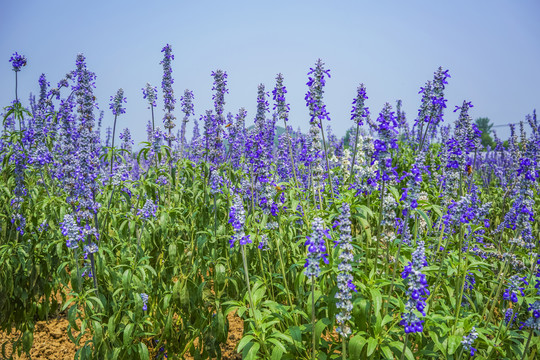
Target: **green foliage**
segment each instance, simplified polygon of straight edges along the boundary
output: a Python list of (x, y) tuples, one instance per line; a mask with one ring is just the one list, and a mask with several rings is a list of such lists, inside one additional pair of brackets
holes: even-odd
[[(402, 244), (393, 222), (379, 229), (380, 191), (376, 189), (366, 195), (344, 185), (339, 188), (339, 197), (332, 199), (328, 191), (320, 193), (294, 187), (294, 181), (280, 182), (271, 195), (281, 209), (276, 217), (245, 198), (246, 232), (254, 242), (245, 246), (247, 273), (238, 244), (231, 248), (229, 242), (234, 232), (228, 221), (233, 189), (251, 181), (250, 174), (225, 164), (213, 169), (206, 163), (197, 164), (187, 160), (171, 161), (171, 149), (162, 146), (153, 157), (149, 142), (135, 157), (144, 171), (139, 179), (122, 181), (119, 185), (101, 184), (95, 200), (103, 205), (96, 216), (100, 233), (99, 250), (95, 255), (97, 292), (91, 279), (78, 276), (83, 254), (67, 248), (59, 225), (65, 215), (74, 211), (66, 200), (68, 194), (56, 183), (50, 168), (27, 167), (23, 172), (28, 194), (21, 210), (28, 221), (23, 236), (12, 222), (15, 176), (9, 148), (4, 154), (0, 177), (0, 329), (21, 335), (13, 344), (15, 350), (28, 352), (32, 345), (35, 322), (63, 313), (69, 321), (68, 336), (78, 347), (77, 359), (142, 359), (190, 356), (197, 359), (222, 358), (221, 345), (228, 340), (230, 315), (243, 319), (244, 331), (236, 349), (246, 359), (298, 359), (311, 357), (313, 332), (316, 336), (315, 348), (319, 359), (340, 359), (345, 345), (351, 359), (402, 357), (408, 359), (458, 359), (463, 349), (461, 340), (474, 325), (480, 335), (474, 344), (482, 358), (515, 358), (521, 355), (528, 333), (513, 326), (500, 326), (506, 305), (493, 295), (505, 262), (481, 258), (470, 249), (462, 251), (466, 232), (484, 230), (482, 240), (496, 244), (492, 254), (511, 252), (530, 270), (534, 259), (523, 249), (514, 249), (509, 243), (514, 234), (509, 228), (497, 235), (491, 231), (502, 219), (510, 207), (504, 190), (494, 185), (481, 192), (483, 202), (492, 201), (491, 229), (480, 225), (444, 232), (440, 228), (447, 205), (440, 199), (440, 144), (433, 144), (425, 160), (431, 172), (424, 174), (418, 209), (411, 210), (409, 224), (416, 233), (412, 244)], [(337, 282), (340, 248), (333, 243), (339, 241), (339, 230), (332, 228), (344, 200), (350, 204), (354, 253), (353, 276), (357, 291), (353, 296), (351, 335), (345, 343), (335, 332)], [(406, 337), (400, 323), (407, 299), (406, 283), (399, 274), (411, 259), (416, 240), (425, 240), (429, 265), (424, 270), (431, 293), (427, 300), (424, 332)], [(311, 283), (304, 273), (306, 249), (304, 243), (314, 217), (321, 217), (329, 231), (327, 264), (321, 263), (321, 274), (311, 292)], [(392, 220), (404, 218), (404, 182), (388, 185), (387, 198), (392, 208)], [(392, 165), (401, 173), (411, 170), (415, 151), (402, 142)], [(137, 213), (147, 198), (159, 205), (156, 216), (146, 219)], [(218, 173), (230, 183), (214, 193), (208, 181), (211, 170)], [(525, 289), (526, 299), (515, 305), (522, 310), (519, 321), (526, 320), (526, 303), (535, 300), (534, 284)], [(112, 150), (101, 160), (124, 162), (132, 155)], [(474, 289), (461, 291), (466, 274), (473, 274), (477, 280)], [(347, 174), (338, 166), (330, 171), (343, 183)], [(531, 355), (538, 353), (539, 340), (534, 336), (528, 350)], [(257, 246), (266, 235), (269, 249), (262, 251)], [(147, 310), (143, 311), (142, 292), (149, 295)], [(20, 139), (16, 130), (7, 140)], [(167, 179), (166, 186), (157, 182), (161, 176)], [(315, 313), (311, 307), (311, 295), (315, 297)], [(494, 308), (492, 320), (485, 317)], [(249, 296), (246, 275), (251, 285)], [(471, 180), (480, 183), (473, 173)]]
[(494, 145), (494, 141), (491, 136), (490, 134), (492, 130), (493, 125), (487, 117), (476, 118), (475, 123), (479, 130), (482, 131), (481, 139), (481, 143), (483, 147), (487, 147), (488, 146), (493, 147)]

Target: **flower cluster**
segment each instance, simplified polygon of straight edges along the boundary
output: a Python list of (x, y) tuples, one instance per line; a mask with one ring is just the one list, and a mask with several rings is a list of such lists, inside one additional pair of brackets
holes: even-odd
[(149, 296), (145, 293), (141, 293), (140, 296), (143, 303), (142, 311), (147, 311), (147, 305), (149, 298)]
[(10, 59), (9, 62), (13, 63), (12, 64), (13, 71), (18, 72), (20, 71), (23, 66), (26, 66), (27, 62), (27, 60), (25, 56), (24, 55), (20, 55), (16, 52), (15, 52)]
[(111, 109), (113, 114), (113, 115), (117, 116), (126, 112), (126, 110), (122, 105), (122, 103), (126, 103), (126, 98), (122, 95), (124, 95), (124, 92), (122, 88), (120, 88), (115, 96), (111, 96), (110, 101), (111, 101), (109, 109)]
[[(446, 107), (446, 100), (444, 97), (444, 90), (447, 83), (447, 78), (449, 78), (448, 70), (444, 70), (440, 66), (436, 72), (435, 72), (433, 81), (428, 81), (425, 86), (420, 89), (419, 94), (422, 94), (421, 106), (418, 111), (418, 117), (415, 122), (415, 127), (417, 127), (418, 134), (417, 139), (420, 144), (425, 145), (428, 135), (432, 135), (436, 133), (438, 124), (443, 121), (443, 112)], [(431, 131), (429, 134), (430, 128), (431, 126)]]
[(479, 147), (479, 143), (481, 133), (473, 122), (468, 112), (473, 106), (470, 102), (464, 101), (461, 108), (456, 106), (455, 111), (460, 110), (460, 114), (458, 119), (455, 124), (454, 134), (446, 143), (448, 154), (448, 159), (447, 168), (455, 169), (459, 171), (464, 171), (466, 165), (471, 165), (468, 155)]
[(157, 210), (158, 206), (151, 200), (149, 199), (148, 198), (142, 208), (138, 210), (137, 215), (142, 217), (144, 219), (148, 219), (151, 217), (155, 217), (156, 215)]
[(364, 84), (360, 84), (360, 85), (357, 89), (357, 94), (356, 98), (352, 102), (353, 107), (351, 113), (351, 118), (355, 123), (359, 125), (363, 125), (363, 118), (367, 118), (370, 115), (369, 108), (365, 106), (365, 100), (368, 98)]
[(286, 88), (283, 84), (283, 80), (284, 80), (283, 76), (280, 72), (276, 77), (276, 84), (274, 90), (272, 91), (273, 97), (275, 104), (272, 110), (276, 110), (278, 118), (284, 120), (285, 122), (288, 121), (288, 115), (290, 110), (290, 106), (286, 102), (285, 94), (287, 94)]
[(74, 249), (79, 247), (79, 243), (85, 239), (83, 239), (80, 227), (73, 216), (67, 213), (64, 217), (63, 222), (60, 223), (61, 227), (61, 231), (63, 236), (67, 237), (66, 244), (69, 249)]
[(148, 83), (147, 83), (145, 87), (146, 88), (142, 88), (143, 96), (143, 98), (148, 100), (149, 105), (149, 109), (151, 107), (156, 107), (157, 89), (157, 87), (150, 86), (152, 85)]
[(330, 77), (329, 70), (324, 69), (324, 64), (321, 59), (318, 59), (315, 65), (315, 68), (311, 68), (307, 75), (310, 75), (306, 84), (309, 88), (309, 89), (305, 96), (306, 105), (309, 109), (311, 118), (310, 123), (317, 123), (320, 129), (320, 122), (324, 119), (330, 120), (329, 114), (326, 110), (326, 106), (323, 101), (324, 87), (326, 82), (325, 77), (326, 76)]
[(540, 300), (536, 300), (534, 303), (529, 306), (528, 311), (532, 311), (532, 316), (527, 319), (522, 325), (522, 327), (527, 327), (535, 330), (540, 331)]
[(325, 238), (330, 238), (328, 229), (324, 229), (324, 223), (322, 219), (317, 217), (313, 220), (311, 236), (306, 236), (306, 240), (305, 244), (308, 248), (308, 253), (305, 265), (306, 270), (305, 272), (306, 276), (311, 276), (318, 277), (320, 273), (320, 261), (322, 258), (325, 263), (328, 263), (326, 248)]
[(245, 211), (242, 199), (237, 193), (233, 199), (233, 203), (230, 209), (229, 216), (229, 222), (232, 226), (235, 232), (235, 233), (230, 240), (230, 247), (232, 248), (237, 240), (239, 241), (240, 245), (245, 245), (252, 242), (249, 235), (246, 235), (244, 231), (245, 219)]
[(427, 260), (426, 262), (424, 243), (423, 241), (419, 241), (416, 249), (412, 255), (412, 260), (404, 269), (402, 276), (403, 279), (408, 279), (408, 288), (406, 292), (408, 299), (407, 303), (405, 305), (405, 313), (402, 314), (402, 319), (400, 324), (405, 327), (405, 333), (423, 332), (423, 321), (412, 310), (416, 310), (424, 316), (426, 315), (424, 310), (426, 305), (425, 300), (429, 293), (426, 277), (421, 271), (423, 267), (427, 266)]
[(390, 180), (391, 176), (395, 176), (396, 172), (392, 165), (391, 149), (398, 149), (397, 138), (398, 132), (396, 128), (398, 126), (395, 115), (390, 104), (386, 103), (384, 106), (377, 119), (378, 123), (376, 129), (380, 137), (374, 141), (374, 149), (375, 149), (372, 162), (378, 161), (380, 169), (380, 177), (385, 181)]
[(172, 72), (171, 61), (174, 60), (174, 56), (172, 53), (172, 48), (168, 43), (162, 50), (164, 57), (160, 64), (163, 65), (163, 72), (162, 87), (164, 99), (164, 108), (165, 114), (163, 120), (165, 129), (168, 129), (169, 133), (167, 136), (168, 137), (169, 145), (170, 146), (174, 136), (170, 133), (175, 126), (174, 122), (175, 118), (172, 113), (175, 107), (175, 102), (172, 85), (174, 81), (172, 77)]
[(517, 274), (510, 277), (508, 287), (505, 291), (503, 295), (503, 300), (509, 300), (515, 303), (518, 302), (518, 296), (517, 298), (518, 293), (524, 296), (524, 291), (522, 291), (526, 288), (522, 285), (528, 285), (528, 282), (526, 281), (526, 277), (521, 277)]
[(227, 73), (222, 70), (218, 69), (218, 70), (212, 72), (211, 75), (214, 79), (214, 83), (213, 86), (212, 91), (216, 91), (212, 98), (214, 101), (214, 106), (216, 113), (219, 118), (222, 118), (224, 110), (224, 106), (225, 102), (224, 97), (227, 92), (228, 94), (227, 83)]
[(353, 283), (352, 268), (352, 263), (354, 259), (351, 233), (350, 211), (350, 207), (348, 203), (343, 203), (340, 216), (338, 220), (341, 234), (339, 244), (341, 251), (339, 257), (341, 262), (338, 266), (339, 273), (337, 277), (338, 287), (338, 291), (335, 296), (337, 300), (336, 306), (340, 311), (336, 316), (336, 320), (338, 324), (337, 331), (342, 337), (347, 337), (351, 334), (351, 330), (347, 324), (351, 317), (351, 313), (353, 306), (351, 301), (352, 297), (351, 290), (356, 291), (356, 287)]
[(477, 349), (473, 347), (472, 346), (474, 342), (478, 336), (478, 334), (474, 326), (471, 331), (467, 335), (463, 336), (463, 338), (462, 342), (464, 350), (469, 351), (470, 349), (470, 355), (472, 358), (477, 350)]

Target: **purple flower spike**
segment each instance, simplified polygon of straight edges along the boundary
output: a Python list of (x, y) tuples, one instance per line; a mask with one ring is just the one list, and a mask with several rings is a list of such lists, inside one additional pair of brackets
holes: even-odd
[(18, 72), (20, 71), (23, 66), (26, 66), (27, 62), (27, 60), (25, 56), (23, 55), (19, 55), (16, 51), (12, 56), (9, 61), (10, 62), (12, 63), (13, 71)]

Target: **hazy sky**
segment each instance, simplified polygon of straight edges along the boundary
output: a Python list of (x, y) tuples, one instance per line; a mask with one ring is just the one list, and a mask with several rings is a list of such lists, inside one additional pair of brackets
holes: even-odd
[[(162, 73), (162, 46), (171, 44), (175, 58), (172, 64), (175, 96), (179, 98), (187, 87), (194, 92), (196, 118), (212, 107), (212, 70), (223, 69), (229, 74), (225, 110), (236, 113), (241, 106), (248, 110), (247, 125), (251, 124), (255, 114), (257, 87), (259, 83), (265, 84), (268, 91), (274, 89), (276, 73), (283, 73), (291, 106), (290, 125), (307, 130), (309, 118), (304, 99), (308, 71), (319, 57), (332, 72), (325, 89), (325, 99), (335, 134), (342, 135), (352, 124), (350, 120), (351, 103), (361, 82), (366, 85), (369, 98), (367, 104), (375, 118), (386, 101), (394, 105), (401, 98), (410, 124), (415, 119), (420, 102), (419, 90), (439, 66), (449, 69), (451, 76), (446, 92), (448, 103), (444, 121), (452, 123), (458, 116), (451, 111), (465, 100), (473, 102), (472, 117), (489, 117), (496, 125), (518, 122), (540, 105), (540, 0), (476, 1), (294, 1), (76, 1), (72, 0), (14, 1), (0, 0), (0, 105), (8, 105), (14, 98), (14, 73), (8, 60), (14, 51), (27, 56), (28, 64), (19, 74), (19, 96), (27, 106), (29, 93), (38, 94), (38, 77), (43, 72), (54, 85), (69, 71), (74, 69), (76, 54), (84, 53), (88, 68), (97, 74), (96, 95), (101, 109), (105, 111), (103, 129), (112, 125), (113, 116), (109, 109), (109, 99), (121, 86), (127, 98), (127, 112), (119, 118), (118, 128), (130, 127), (137, 143), (146, 139), (145, 125), (151, 116), (140, 89), (148, 82), (160, 88)], [(157, 119), (161, 125), (163, 103), (160, 91)], [(496, 128), (501, 137), (508, 137), (507, 128)], [(176, 118), (183, 117), (177, 103)], [(191, 137), (192, 120), (187, 131)]]

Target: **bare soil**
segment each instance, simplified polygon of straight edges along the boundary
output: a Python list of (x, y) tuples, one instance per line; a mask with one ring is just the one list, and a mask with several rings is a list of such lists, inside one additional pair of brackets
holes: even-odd
[[(56, 318), (45, 321), (40, 321), (36, 323), (34, 334), (34, 340), (30, 355), (33, 360), (46, 360), (50, 359), (59, 360), (72, 360), (78, 348), (68, 339), (67, 332), (68, 321), (64, 313)], [(222, 360), (232, 360), (241, 359), (241, 355), (237, 353), (235, 349), (243, 334), (243, 321), (236, 314), (231, 313), (228, 315), (229, 325), (229, 331), (227, 343), (221, 345), (222, 355)], [(8, 358), (12, 353), (11, 343), (18, 337), (13, 332), (9, 335), (0, 331), (0, 349), (3, 343), (7, 341), (6, 354)], [(29, 358), (24, 354), (18, 357), (15, 353), (14, 360), (26, 360)], [(3, 357), (0, 350), (0, 359), (3, 359)], [(86, 339), (81, 340), (82, 345)], [(192, 359), (190, 356), (184, 359)]]

